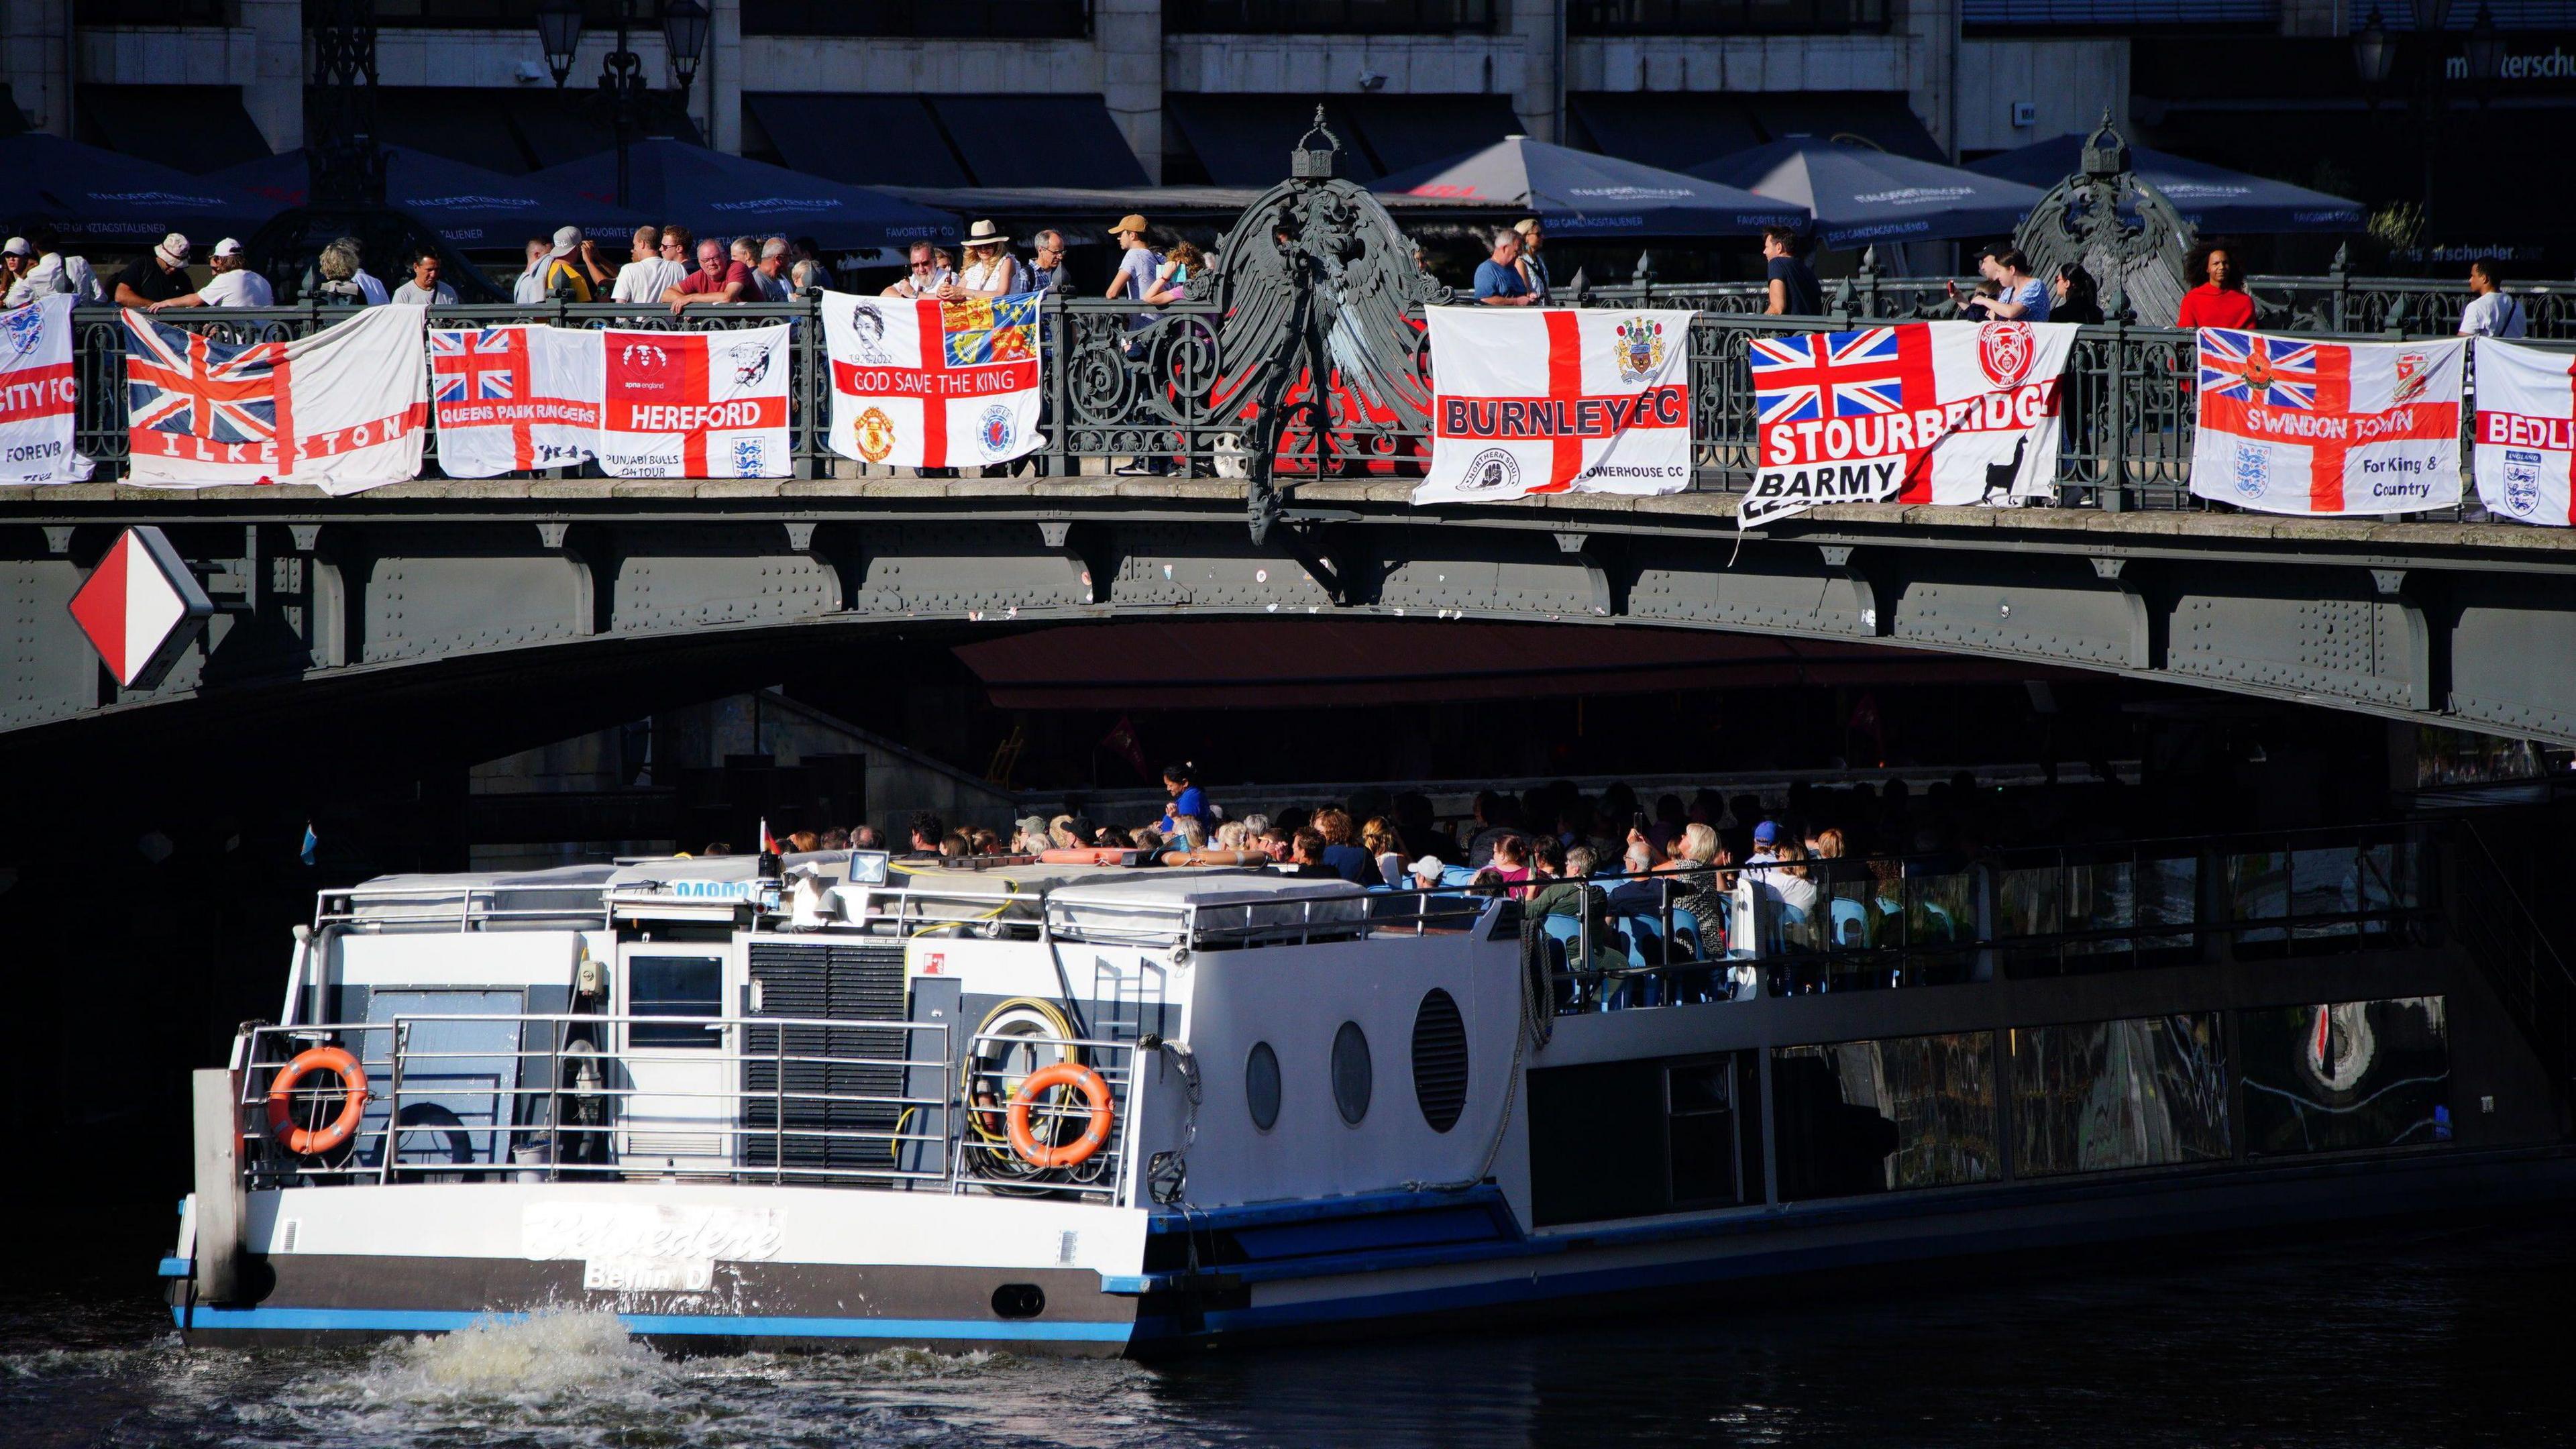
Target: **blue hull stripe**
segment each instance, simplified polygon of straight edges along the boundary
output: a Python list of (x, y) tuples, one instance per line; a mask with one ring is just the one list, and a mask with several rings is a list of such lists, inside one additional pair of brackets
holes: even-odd
[[(1132, 1324), (1109, 1322), (1017, 1322), (876, 1318), (823, 1318), (638, 1314), (617, 1315), (628, 1331), (641, 1334), (870, 1339), (1125, 1343), (1133, 1334)], [(278, 1307), (230, 1308), (199, 1306), (191, 1312), (173, 1306), (174, 1322), (200, 1330), (402, 1332), (458, 1331), (480, 1320), (518, 1321), (527, 1317), (526, 1313)]]

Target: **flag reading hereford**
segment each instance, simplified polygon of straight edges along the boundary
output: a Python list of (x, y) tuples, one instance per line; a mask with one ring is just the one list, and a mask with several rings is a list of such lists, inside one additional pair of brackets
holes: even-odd
[(1039, 295), (954, 301), (881, 299), (826, 292), (822, 302), (832, 385), (830, 445), (837, 454), (873, 463), (916, 468), (1000, 462), (1026, 455), (1039, 447), (1040, 376)]
[(71, 294), (54, 294), (15, 310), (0, 313), (0, 484), (43, 484), (82, 481), (91, 476), (91, 463), (74, 450), (74, 418), (78, 395), (71, 348)]
[(791, 472), (788, 420), (788, 324), (712, 332), (603, 331), (604, 397), (598, 443), (599, 464), (610, 476), (658, 478), (783, 477)]
[(600, 333), (543, 326), (507, 326), (481, 329), (432, 329), (428, 341), (440, 466), (449, 477), (476, 478), (577, 464), (595, 456), (603, 387)]
[(1432, 458), (1414, 502), (1494, 501), (1564, 491), (1653, 494), (1681, 491), (1691, 478), (1688, 352), (1689, 311), (1438, 308), (1427, 311), (1433, 373)]
[(1889, 501), (1961, 506), (2047, 495), (2052, 486), (2060, 441), (2062, 385), (2077, 329), (2074, 325), (2006, 321), (1911, 323), (1846, 332), (1758, 335), (1749, 339), (1748, 356), (1756, 400), (1757, 464), (1751, 485), (1739, 503), (1739, 522), (1746, 526), (1829, 503)]
[(2482, 503), (2496, 516), (2530, 524), (2565, 527), (2576, 521), (2576, 502), (2571, 502), (2570, 461), (2576, 450), (2576, 357), (2481, 336), (2474, 341), (2476, 390), (2473, 470)]
[(418, 476), (428, 407), (424, 341), (425, 307), (399, 304), (368, 308), (308, 336), (280, 342), (234, 343), (171, 326), (139, 311), (125, 310), (130, 482), (192, 487), (244, 483), (305, 483), (339, 495)]
[(2460, 500), (2460, 404), (2466, 348), (2464, 342), (2331, 343), (2206, 327), (2197, 333), (2198, 423), (2191, 473), (2192, 494), (2256, 511), (2306, 515), (2383, 514), (2451, 506)]

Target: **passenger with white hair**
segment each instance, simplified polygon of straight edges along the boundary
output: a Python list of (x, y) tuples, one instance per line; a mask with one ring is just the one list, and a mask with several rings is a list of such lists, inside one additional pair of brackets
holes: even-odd
[(761, 300), (776, 303), (787, 303), (792, 297), (792, 285), (786, 273), (789, 261), (789, 245), (783, 237), (774, 236), (761, 243), (757, 263), (752, 269), (754, 284)]

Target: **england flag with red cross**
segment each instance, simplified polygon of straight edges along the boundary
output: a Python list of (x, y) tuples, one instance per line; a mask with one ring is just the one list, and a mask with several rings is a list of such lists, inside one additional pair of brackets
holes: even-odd
[(604, 394), (597, 452), (601, 466), (611, 476), (649, 478), (790, 477), (788, 324), (770, 326), (703, 332), (605, 330), (599, 334), (603, 350)]
[(336, 495), (415, 478), (420, 471), (428, 411), (423, 306), (374, 306), (312, 334), (284, 341), (237, 343), (169, 324), (143, 312), (124, 311), (130, 482), (184, 487), (274, 483), (312, 484)]
[(2202, 328), (2197, 335), (2198, 426), (2192, 462), (2191, 493), (2254, 511), (2321, 516), (2401, 513), (2452, 506), (2460, 501), (2460, 413), (2466, 344), (2458, 340), (2367, 343), (2324, 342), (2238, 330)]
[(870, 463), (917, 468), (999, 463), (1024, 456), (1042, 445), (1039, 294), (949, 302), (864, 297), (826, 291), (822, 303), (832, 388), (830, 446), (838, 454)]
[(1690, 483), (1689, 311), (1437, 308), (1427, 310), (1432, 367), (1431, 460), (1414, 502), (1488, 502), (1565, 491), (1641, 494), (1678, 493)]
[(602, 335), (595, 331), (536, 326), (430, 330), (428, 342), (439, 464), (450, 478), (478, 478), (577, 464), (595, 456), (603, 392)]
[(17, 485), (80, 482), (91, 477), (92, 463), (74, 449), (74, 433), (78, 391), (71, 340), (73, 295), (55, 293), (23, 307), (0, 313), (0, 484)]
[(2576, 356), (2481, 336), (2474, 341), (2475, 412), (2473, 470), (2482, 503), (2497, 517), (2534, 525), (2565, 527), (2576, 521), (2576, 500), (2571, 500), (2570, 463), (2576, 452)]
[(2051, 492), (2060, 444), (2063, 378), (2078, 330), (2072, 325), (2001, 321), (1891, 324), (1854, 331), (1755, 335), (1748, 340), (1748, 362), (1756, 403), (1756, 468), (1738, 508), (1745, 526), (1831, 503), (1876, 502), (1947, 505), (2012, 504)]

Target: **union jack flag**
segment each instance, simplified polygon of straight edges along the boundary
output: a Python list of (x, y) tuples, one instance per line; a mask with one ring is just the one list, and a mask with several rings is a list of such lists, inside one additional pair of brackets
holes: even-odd
[(517, 398), (521, 358), (524, 352), (517, 329), (495, 328), (475, 330), (431, 329), (427, 335), (433, 373), (433, 401), (441, 403)]
[(1039, 293), (996, 299), (975, 299), (940, 305), (945, 364), (952, 367), (1019, 361), (1033, 358)]
[(2204, 329), (2199, 336), (2199, 387), (2204, 395), (2293, 410), (2309, 410), (2317, 407), (2320, 349), (2315, 343), (2294, 342), (2242, 331)]
[(129, 429), (198, 437), (221, 443), (250, 443), (274, 439), (277, 425), (276, 364), (283, 355), (284, 343), (227, 343), (126, 312)]
[(1907, 410), (1898, 334), (1895, 328), (1882, 327), (1856, 332), (1759, 336), (1749, 339), (1749, 356), (1760, 425), (1894, 413)]

